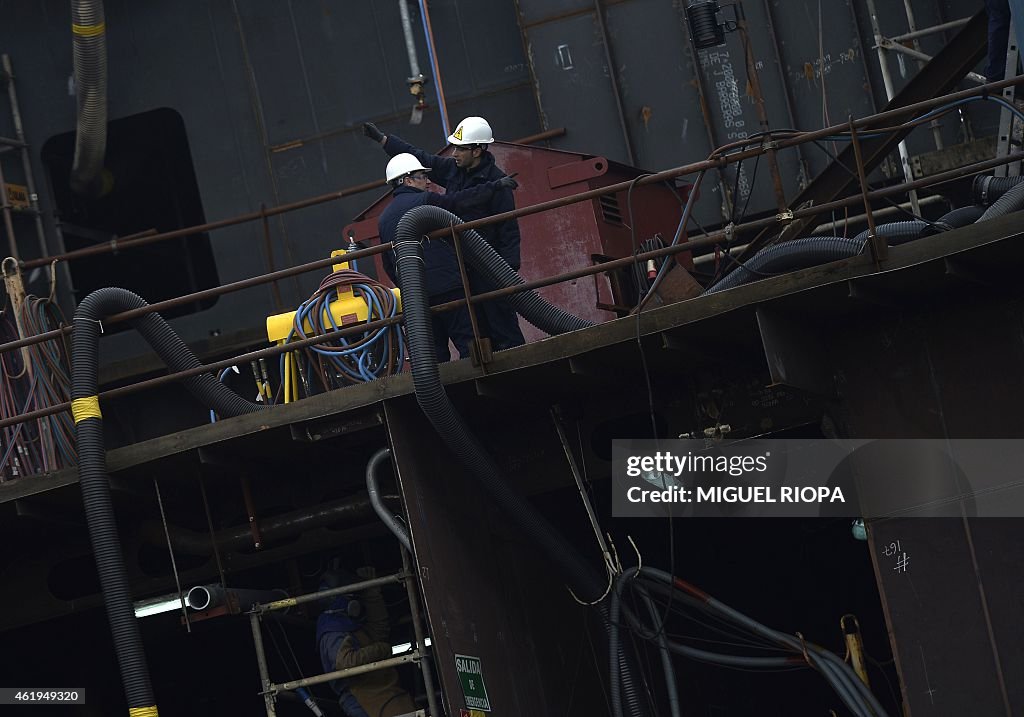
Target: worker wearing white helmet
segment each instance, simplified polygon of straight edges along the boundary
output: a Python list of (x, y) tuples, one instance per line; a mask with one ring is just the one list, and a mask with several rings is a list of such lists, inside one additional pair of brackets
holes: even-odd
[[(450, 193), (457, 192), (503, 178), (505, 174), (495, 163), (494, 156), (486, 149), (494, 140), (491, 127), (485, 119), (473, 116), (464, 118), (447, 138), (452, 147), (452, 156), (433, 155), (413, 146), (394, 135), (384, 135), (373, 123), (364, 123), (363, 130), (366, 136), (382, 145), (389, 155), (411, 154), (423, 165), (430, 168), (432, 181)], [(506, 298), (480, 303), (481, 331), (491, 338), (493, 349), (500, 350), (524, 344), (516, 312)], [(478, 232), (516, 272), (521, 267), (519, 223), (513, 219), (478, 228)], [(515, 206), (512, 190), (496, 191), (488, 202), (458, 207), (454, 210), (465, 222), (514, 210)], [(473, 293), (479, 293), (498, 288), (471, 270), (470, 275)]]
[[(514, 179), (505, 177), (475, 185), (461, 191), (442, 194), (428, 191), (430, 169), (410, 153), (400, 153), (391, 158), (386, 167), (385, 178), (395, 188), (392, 200), (377, 220), (381, 242), (395, 242), (400, 218), (412, 208), (426, 204), (438, 206), (453, 212), (487, 203), (498, 192), (510, 192), (518, 186)], [(455, 251), (445, 240), (426, 242), (422, 249), (425, 272), (426, 290), (431, 306), (465, 297)], [(437, 360), (446, 362), (450, 357), (448, 342), (451, 338), (461, 358), (469, 357), (473, 336), (472, 327), (467, 308), (463, 306), (454, 311), (432, 314)], [(394, 252), (389, 250), (382, 257), (383, 265), (392, 281), (398, 284)]]

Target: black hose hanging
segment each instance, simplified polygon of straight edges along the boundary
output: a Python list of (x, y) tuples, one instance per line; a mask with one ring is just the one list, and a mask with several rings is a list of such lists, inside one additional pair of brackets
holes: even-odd
[[(92, 293), (82, 301), (75, 313), (72, 340), (72, 412), (75, 420), (79, 463), (78, 471), (87, 523), (126, 695), (132, 714), (138, 717), (154, 717), (157, 713), (140, 634), (134, 613), (124, 560), (113, 511), (106, 467), (102, 417), (97, 396), (98, 342), (102, 319), (113, 313), (147, 306), (140, 297), (124, 289), (104, 288)], [(200, 365), (196, 358), (159, 315), (149, 314), (132, 321), (134, 325), (172, 370), (179, 371)], [(209, 374), (186, 379), (186, 385), (205, 404), (226, 417), (259, 410), (259, 405), (242, 399)]]
[[(399, 222), (393, 248), (396, 255), (395, 263), (402, 289), (404, 320), (409, 348), (415, 393), (419, 405), (443, 441), (508, 516), (516, 523), (520, 531), (540, 547), (540, 552), (549, 556), (561, 569), (569, 585), (583, 600), (597, 600), (603, 596), (605, 587), (595, 568), (584, 560), (573, 546), (516, 491), (508, 484), (496, 462), (450, 403), (440, 377), (434, 349), (433, 329), (425, 287), (425, 280), (420, 241), (425, 234), (441, 226), (448, 226), (454, 217), (446, 212), (438, 216), (434, 207), (422, 206), (408, 211)], [(624, 665), (623, 684), (628, 702), (639, 706), (639, 702), (628, 665)], [(608, 623), (608, 605), (602, 599), (599, 605), (607, 629)], [(471, 256), (483, 253), (472, 241), (466, 244)], [(503, 285), (498, 276), (490, 276)]]
[(76, 193), (91, 196), (100, 196), (104, 191), (102, 176), (106, 144), (107, 118), (107, 62), (104, 9), (102, 0), (72, 0), (73, 59), (77, 106), (77, 122), (75, 151), (70, 180), (71, 189)]
[[(533, 325), (548, 334), (555, 335), (589, 327), (592, 323), (568, 313), (558, 307), (551, 305), (532, 290), (509, 295), (508, 302)], [(502, 288), (521, 285), (525, 282), (494, 249), (476, 231), (468, 230), (460, 233), (469, 264), (489, 278), (494, 284)], [(428, 205), (422, 205), (409, 211), (406, 216), (420, 234), (415, 236), (416, 241), (423, 234), (464, 223), (459, 217), (439, 207)]]

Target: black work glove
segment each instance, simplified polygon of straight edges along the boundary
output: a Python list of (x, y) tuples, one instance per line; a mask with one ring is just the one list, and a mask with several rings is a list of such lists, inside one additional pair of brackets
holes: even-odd
[(376, 126), (376, 125), (370, 122), (365, 122), (362, 126), (364, 135), (374, 141), (380, 143), (385, 136)]
[(507, 189), (514, 190), (518, 188), (518, 182), (511, 177), (507, 176), (501, 178), (495, 182), (496, 187), (500, 189)]

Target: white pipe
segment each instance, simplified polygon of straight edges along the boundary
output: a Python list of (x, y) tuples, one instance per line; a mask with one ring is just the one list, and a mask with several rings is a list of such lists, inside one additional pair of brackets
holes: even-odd
[(889, 38), (895, 42), (899, 42), (942, 32), (964, 26), (970, 21), (969, 17), (960, 19), (910, 32)]
[[(871, 21), (875, 44), (877, 52), (887, 100), (891, 101), (895, 94), (892, 77), (888, 67), (885, 50), (882, 46), (883, 40), (879, 26), (874, 0), (867, 0), (867, 4)], [(906, 182), (912, 182), (914, 178), (910, 163), (909, 152), (905, 141), (900, 141), (898, 148), (904, 175)], [(914, 214), (920, 215), (920, 212), (916, 190), (912, 190), (908, 193)]]
[(419, 67), (410, 15), (407, 3), (407, 0), (398, 0), (404, 37), (407, 51), (410, 68), (410, 79), (418, 77), (421, 73)]

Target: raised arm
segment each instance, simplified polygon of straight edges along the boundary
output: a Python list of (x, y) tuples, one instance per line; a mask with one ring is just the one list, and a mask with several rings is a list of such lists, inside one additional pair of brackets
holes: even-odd
[(392, 157), (401, 153), (409, 153), (416, 157), (422, 165), (431, 169), (431, 180), (439, 186), (446, 187), (451, 178), (453, 178), (458, 170), (457, 164), (453, 158), (428, 153), (417, 147), (411, 145), (396, 135), (385, 135), (372, 123), (366, 122), (363, 126), (364, 135), (382, 145), (386, 153)]
[(443, 194), (431, 193), (426, 203), (438, 206), (454, 213), (458, 213), (462, 208), (474, 206), (488, 202), (495, 193), (507, 191), (511, 197), (511, 191), (519, 185), (510, 177), (503, 177), (496, 180), (469, 187), (457, 192)]

